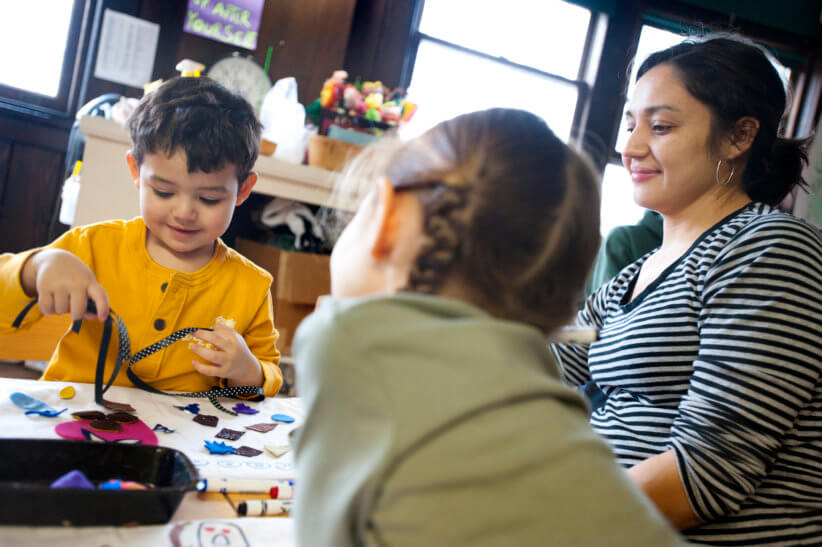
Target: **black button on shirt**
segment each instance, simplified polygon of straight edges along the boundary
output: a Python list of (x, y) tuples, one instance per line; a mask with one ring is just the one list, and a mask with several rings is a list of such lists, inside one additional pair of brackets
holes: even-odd
[(154, 328), (159, 331), (163, 330), (165, 327), (165, 321), (162, 319), (156, 319), (154, 323)]
[(162, 282), (161, 288), (160, 286), (162, 292), (165, 292), (167, 288), (168, 284), (169, 283), (165, 282), (163, 284)]

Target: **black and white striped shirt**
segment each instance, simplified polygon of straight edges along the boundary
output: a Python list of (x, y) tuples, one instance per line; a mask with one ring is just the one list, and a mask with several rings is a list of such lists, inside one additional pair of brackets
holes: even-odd
[(714, 545), (822, 545), (822, 235), (807, 223), (762, 204), (751, 203), (705, 232), (690, 249), (630, 302), (625, 303), (646, 256), (625, 268), (612, 280), (589, 298), (576, 323), (600, 328), (600, 340), (587, 347), (575, 345), (554, 346), (567, 383), (580, 386), (592, 378), (607, 396), (606, 403), (591, 416), (592, 427), (609, 442), (619, 462), (626, 467), (673, 448), (686, 493), (696, 515), (706, 523), (684, 532), (689, 541)]

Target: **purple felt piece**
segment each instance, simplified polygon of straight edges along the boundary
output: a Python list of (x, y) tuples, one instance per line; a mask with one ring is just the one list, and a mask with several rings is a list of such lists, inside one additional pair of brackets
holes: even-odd
[(266, 433), (276, 428), (280, 424), (272, 423), (260, 423), (249, 426), (246, 426), (246, 429), (256, 431), (262, 433)]
[(245, 432), (230, 429), (228, 428), (223, 428), (220, 432), (216, 434), (216, 437), (230, 440), (235, 441), (239, 439)]
[(259, 411), (249, 406), (242, 403), (238, 403), (232, 407), (232, 410), (240, 414), (244, 414), (251, 415), (259, 413)]
[(192, 420), (202, 425), (212, 427), (216, 427), (219, 421), (216, 416), (201, 414), (197, 414)]
[(75, 469), (63, 475), (50, 484), (50, 488), (55, 489), (95, 489), (95, 487), (89, 480), (82, 471)]
[(246, 446), (242, 446), (237, 448), (235, 452), (236, 454), (247, 457), (253, 457), (263, 453), (262, 451)]
[(175, 406), (175, 408), (188, 412), (192, 414), (199, 414), (199, 404), (197, 403), (191, 403), (191, 404), (184, 406)]

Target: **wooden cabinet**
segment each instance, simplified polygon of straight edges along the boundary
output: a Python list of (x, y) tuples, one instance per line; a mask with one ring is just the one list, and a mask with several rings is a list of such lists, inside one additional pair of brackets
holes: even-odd
[(56, 210), (56, 204), (63, 178), (65, 151), (68, 138), (68, 124), (51, 124), (38, 121), (27, 121), (23, 117), (0, 112), (0, 252), (16, 252), (46, 243), (51, 237), (50, 229)]

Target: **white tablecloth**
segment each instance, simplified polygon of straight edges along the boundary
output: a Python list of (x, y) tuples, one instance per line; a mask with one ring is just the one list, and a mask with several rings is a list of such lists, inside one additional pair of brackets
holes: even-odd
[[(265, 444), (288, 445), (288, 433), (302, 422), (303, 414), (299, 400), (295, 398), (267, 398), (260, 403), (245, 402), (249, 406), (261, 411), (257, 414), (232, 416), (215, 408), (208, 400), (157, 395), (134, 388), (112, 386), (106, 393), (106, 399), (130, 404), (136, 409), (134, 413), (151, 429), (158, 423), (176, 431), (169, 434), (156, 431), (159, 445), (177, 449), (186, 454), (204, 478), (279, 479), (293, 479), (294, 465), (291, 451), (277, 459), (263, 449)], [(58, 423), (73, 420), (69, 413), (81, 410), (96, 410), (110, 412), (94, 403), (93, 385), (85, 384), (8, 379), (0, 379), (0, 437), (59, 438), (54, 429)], [(44, 402), (57, 410), (68, 408), (66, 412), (53, 418), (24, 414), (24, 410), (14, 405), (8, 397), (15, 392), (21, 392)], [(264, 452), (252, 458), (238, 455), (210, 455), (204, 445), (205, 440), (220, 441), (232, 446), (249, 446)], [(296, 419), (293, 424), (281, 424), (267, 434), (244, 429), (248, 425), (271, 422), (271, 415), (277, 413), (288, 414)], [(195, 402), (199, 404), (201, 413), (217, 416), (219, 420), (217, 427), (203, 426), (193, 421), (194, 415), (174, 407), (187, 405)], [(223, 427), (246, 432), (238, 441), (230, 441), (214, 438)], [(73, 399), (60, 399), (59, 390), (71, 384), (78, 392)], [(221, 403), (228, 408), (241, 401), (222, 399)]]
[(291, 547), (295, 545), (294, 524), (292, 518), (264, 517), (258, 518), (250, 517), (242, 519), (224, 519), (209, 521), (174, 522), (164, 525), (131, 527), (83, 527), (69, 528), (47, 527), (0, 527), (0, 544), (5, 547), (60, 546), (160, 547), (164, 546), (185, 547), (203, 547), (213, 545), (240, 547), (264, 545), (274, 547)]

